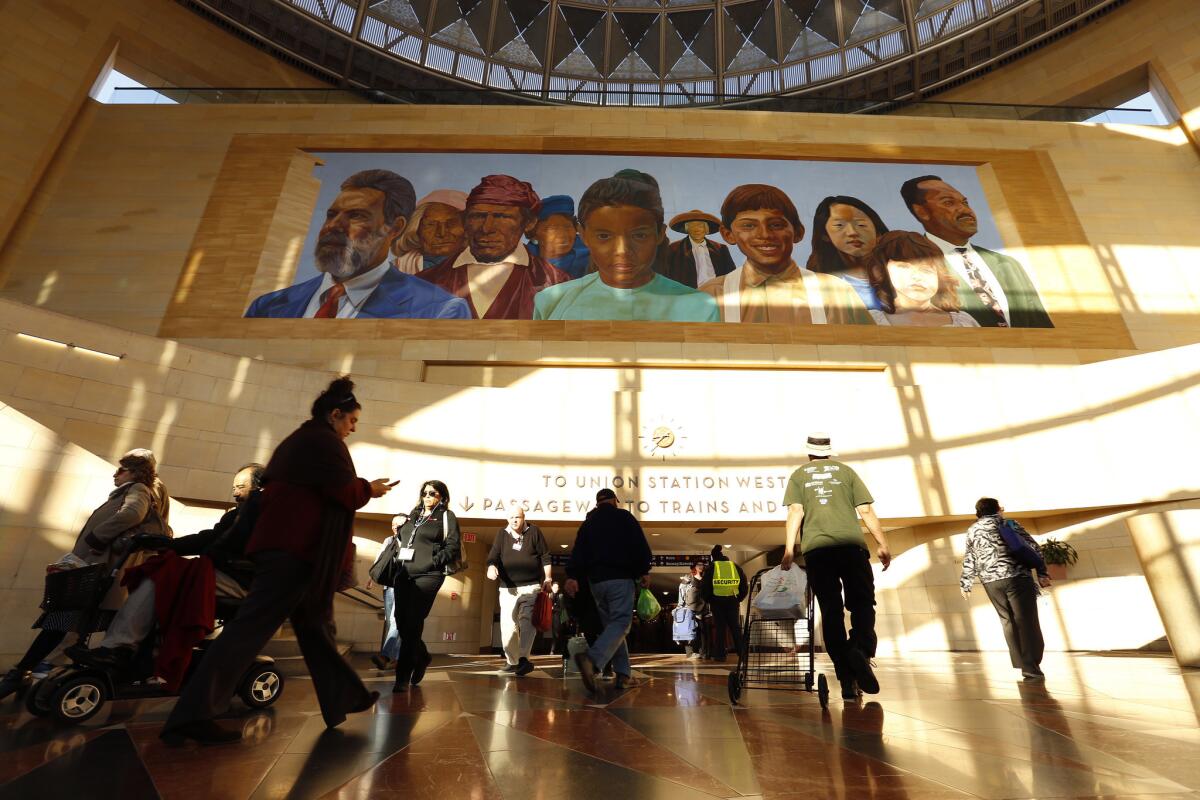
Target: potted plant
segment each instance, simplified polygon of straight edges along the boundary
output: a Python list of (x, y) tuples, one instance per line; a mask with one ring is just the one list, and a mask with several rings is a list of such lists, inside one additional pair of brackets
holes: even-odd
[(1060, 540), (1049, 538), (1040, 544), (1041, 555), (1046, 563), (1050, 577), (1054, 580), (1061, 580), (1066, 578), (1068, 566), (1074, 565), (1078, 560), (1078, 554), (1075, 548), (1069, 544)]

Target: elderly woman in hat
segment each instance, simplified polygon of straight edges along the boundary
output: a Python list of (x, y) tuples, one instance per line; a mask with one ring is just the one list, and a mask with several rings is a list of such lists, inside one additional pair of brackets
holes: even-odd
[(670, 220), (669, 227), (677, 232), (685, 233), (686, 237), (669, 245), (664, 266), (666, 277), (696, 289), (706, 281), (732, 272), (735, 266), (727, 246), (706, 238), (720, 230), (720, 220), (714, 216), (699, 210), (693, 210), (675, 216)]
[(451, 189), (437, 189), (419, 200), (401, 235), (393, 243), (392, 248), (395, 255), (393, 263), (397, 270), (406, 274), (416, 274), (434, 266), (446, 258), (460, 252), (466, 244), (463, 220), (467, 197), (466, 193)]
[[(122, 456), (113, 475), (114, 488), (88, 518), (78, 536), (71, 552), (58, 563), (68, 568), (99, 564), (111, 564), (125, 551), (130, 537), (136, 533), (169, 534), (165, 518), (169, 499), (165, 487), (158, 478), (156, 459), (151, 450), (135, 449)], [(0, 700), (16, 690), (29, 679), (31, 671), (54, 651), (65, 639), (68, 631), (52, 629), (50, 620), (40, 620), (37, 626), (43, 627), (20, 661), (0, 681)], [(112, 588), (101, 607), (112, 608), (124, 600), (124, 592), (115, 580)]]

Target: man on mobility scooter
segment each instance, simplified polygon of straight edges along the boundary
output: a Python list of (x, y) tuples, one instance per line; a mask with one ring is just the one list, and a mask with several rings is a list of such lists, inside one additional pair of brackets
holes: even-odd
[[(98, 712), (106, 697), (123, 699), (177, 694), (195, 662), (202, 656), (216, 619), (227, 619), (247, 593), (253, 577), (253, 566), (243, 554), (257, 517), (263, 466), (251, 463), (238, 471), (233, 483), (234, 508), (227, 512), (212, 529), (177, 539), (153, 536), (135, 536), (126, 559), (135, 550), (161, 550), (165, 553), (127, 571), (125, 581), (135, 586), (127, 601), (110, 623), (102, 644), (93, 650), (80, 643), (64, 651), (77, 663), (52, 673), (27, 705), (38, 711), (50, 711), (66, 721), (80, 722)], [(282, 678), (269, 658), (259, 657), (247, 673), (241, 696), (251, 707), (264, 707), (274, 702), (282, 689)], [(156, 655), (153, 634), (156, 623), (160, 632)], [(178, 558), (185, 555), (202, 556), (196, 559)], [(73, 684), (72, 690), (61, 691), (66, 684)]]

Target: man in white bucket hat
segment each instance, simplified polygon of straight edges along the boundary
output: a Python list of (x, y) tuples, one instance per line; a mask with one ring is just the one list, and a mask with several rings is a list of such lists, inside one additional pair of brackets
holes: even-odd
[[(892, 559), (881, 525), (872, 508), (873, 498), (855, 470), (836, 459), (828, 432), (813, 432), (807, 437), (806, 448), (810, 463), (792, 472), (783, 501), (788, 510), (785, 547), (781, 567), (790, 570), (798, 534), (809, 581), (820, 608), (825, 646), (835, 666), (844, 700), (857, 700), (860, 690), (874, 695), (880, 690), (870, 662), (876, 649), (874, 584), (870, 556), (859, 522), (860, 517), (876, 541), (878, 558), (886, 571)], [(847, 636), (844, 611), (850, 611), (851, 630)]]

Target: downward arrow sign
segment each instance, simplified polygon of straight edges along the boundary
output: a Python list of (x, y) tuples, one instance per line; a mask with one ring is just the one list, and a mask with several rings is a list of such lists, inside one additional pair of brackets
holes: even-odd
[(475, 504), (470, 501), (469, 498), (465, 498), (464, 500), (460, 502), (460, 506), (464, 512), (470, 511), (474, 506)]

